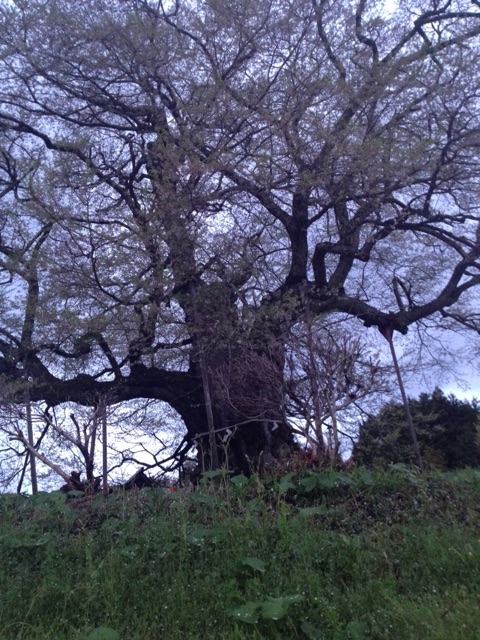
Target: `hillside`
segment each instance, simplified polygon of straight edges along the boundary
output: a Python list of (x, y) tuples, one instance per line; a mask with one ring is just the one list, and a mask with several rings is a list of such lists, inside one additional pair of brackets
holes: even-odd
[(0, 639), (5, 640), (160, 640), (273, 638), (323, 640), (414, 640), (477, 640), (480, 626), (480, 470), (418, 476), (400, 465), (381, 475), (358, 469), (349, 474), (305, 472), (267, 480), (211, 477), (195, 493), (150, 490), (111, 495), (106, 504), (103, 499), (57, 493), (25, 496), (0, 495)]

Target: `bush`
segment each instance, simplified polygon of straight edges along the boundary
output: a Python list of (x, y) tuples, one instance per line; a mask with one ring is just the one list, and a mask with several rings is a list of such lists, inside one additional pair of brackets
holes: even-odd
[[(480, 465), (480, 407), (475, 399), (471, 402), (459, 400), (452, 394), (447, 396), (438, 388), (431, 394), (421, 394), (418, 400), (409, 400), (411, 411), (424, 461), (428, 468), (453, 469)], [(384, 406), (376, 416), (369, 417), (360, 427), (359, 439), (354, 449), (354, 458), (358, 464), (381, 467), (400, 462), (414, 465), (415, 461), (412, 444), (402, 404), (391, 402)]]

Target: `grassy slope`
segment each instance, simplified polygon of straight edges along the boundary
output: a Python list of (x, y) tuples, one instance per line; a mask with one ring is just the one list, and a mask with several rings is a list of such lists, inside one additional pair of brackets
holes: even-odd
[[(0, 496), (0, 639), (115, 640), (286, 638), (349, 640), (375, 639), (474, 640), (480, 637), (480, 470), (419, 478), (400, 468), (387, 474), (373, 475), (361, 469), (348, 476), (332, 473), (289, 476), (266, 483), (255, 479), (224, 483), (219, 487), (207, 486), (192, 494), (150, 492), (111, 497), (107, 505), (78, 499), (66, 505), (63, 494), (43, 494), (34, 499), (21, 496)], [(100, 625), (115, 631), (100, 632)]]

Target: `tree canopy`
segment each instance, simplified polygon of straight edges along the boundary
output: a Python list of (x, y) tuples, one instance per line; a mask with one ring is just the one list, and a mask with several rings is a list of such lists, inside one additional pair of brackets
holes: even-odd
[(376, 0), (217, 1), (87, 0), (18, 0), (0, 2), (0, 262), (1, 278), (0, 373), (11, 388), (28, 380), (30, 399), (54, 406), (68, 401), (93, 406), (101, 396), (114, 403), (141, 398), (162, 400), (175, 409), (184, 421), (189, 442), (205, 443), (203, 465), (212, 465), (212, 433), (229, 444), (232, 464), (244, 469), (264, 455), (276, 458), (293, 443), (285, 414), (283, 374), (289, 335), (310, 323), (319, 334), (332, 315), (357, 319), (365, 326), (406, 333), (410, 326), (427, 318), (456, 320), (476, 330), (479, 318), (470, 304), (480, 280), (479, 172), (480, 3), (476, 0), (406, 0), (387, 13)]

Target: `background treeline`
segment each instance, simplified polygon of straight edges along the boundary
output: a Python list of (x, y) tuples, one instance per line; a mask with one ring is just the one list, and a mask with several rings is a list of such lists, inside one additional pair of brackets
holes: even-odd
[[(446, 470), (480, 465), (480, 409), (477, 399), (470, 401), (457, 399), (453, 394), (447, 396), (437, 387), (432, 394), (422, 393), (418, 399), (410, 399), (409, 404), (423, 458), (427, 466)], [(385, 467), (390, 463), (414, 463), (414, 456), (403, 405), (390, 401), (377, 414), (369, 417), (361, 424), (358, 441), (354, 448), (354, 460), (361, 465)]]

